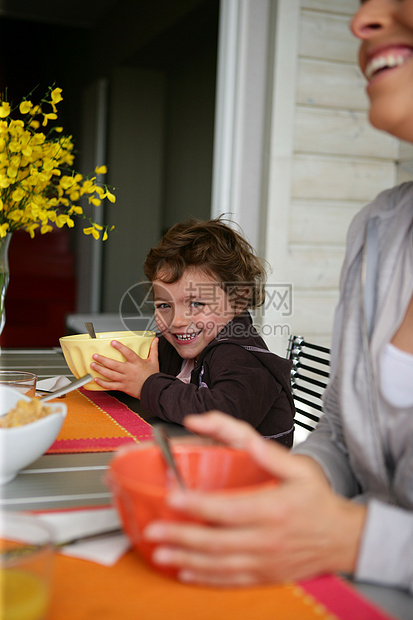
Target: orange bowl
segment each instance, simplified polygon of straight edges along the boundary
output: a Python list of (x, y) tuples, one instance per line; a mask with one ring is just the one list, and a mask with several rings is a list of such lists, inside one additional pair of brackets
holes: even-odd
[[(120, 450), (110, 463), (107, 479), (110, 488), (125, 531), (135, 549), (155, 568), (165, 574), (173, 577), (176, 573), (176, 569), (154, 565), (151, 560), (156, 543), (150, 543), (142, 538), (142, 533), (152, 520), (163, 520), (197, 522), (201, 522), (167, 506), (166, 497), (177, 484), (172, 473), (166, 465), (158, 447), (151, 442), (146, 443)], [(247, 452), (219, 445), (204, 443), (191, 443), (184, 440), (182, 443), (171, 443), (171, 449), (182, 477), (188, 488), (202, 491), (234, 495), (275, 486), (278, 482), (272, 475), (257, 464)]]

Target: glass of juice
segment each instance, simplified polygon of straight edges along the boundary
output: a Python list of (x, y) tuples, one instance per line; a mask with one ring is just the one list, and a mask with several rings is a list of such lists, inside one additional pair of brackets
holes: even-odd
[(50, 598), (54, 555), (53, 530), (50, 526), (34, 516), (25, 515), (5, 511), (0, 513), (0, 612), (1, 620), (45, 620), (47, 616)]
[(37, 376), (33, 373), (23, 371), (5, 370), (0, 370), (0, 384), (10, 387), (30, 397), (34, 397), (36, 392)]

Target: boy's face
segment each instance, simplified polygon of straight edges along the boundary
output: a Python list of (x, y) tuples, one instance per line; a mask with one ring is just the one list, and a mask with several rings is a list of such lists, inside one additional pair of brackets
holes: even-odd
[(202, 350), (211, 342), (230, 320), (234, 318), (235, 312), (230, 303), (228, 296), (220, 286), (217, 280), (196, 268), (187, 268), (180, 280), (174, 283), (167, 283), (157, 278), (153, 283), (155, 311), (155, 318), (158, 328), (167, 340), (176, 350), (183, 359), (197, 359)]

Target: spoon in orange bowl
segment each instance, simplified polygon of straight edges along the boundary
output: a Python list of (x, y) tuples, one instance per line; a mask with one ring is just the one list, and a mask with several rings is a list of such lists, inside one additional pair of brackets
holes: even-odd
[(169, 441), (164, 429), (159, 425), (153, 425), (153, 431), (155, 440), (169, 468), (171, 469), (175, 476), (177, 481), (182, 489), (185, 490), (186, 486), (177, 467), (177, 466), (171, 451)]

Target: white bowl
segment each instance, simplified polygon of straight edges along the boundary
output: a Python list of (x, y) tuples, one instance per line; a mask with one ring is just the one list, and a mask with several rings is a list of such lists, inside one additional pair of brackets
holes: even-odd
[[(22, 469), (29, 465), (47, 451), (58, 435), (61, 428), (67, 412), (67, 406), (63, 403), (46, 403), (52, 410), (51, 414), (34, 422), (17, 427), (5, 428), (0, 428), (0, 485), (11, 481), (18, 473)], [(0, 416), (7, 414), (20, 400), (30, 401), (30, 398), (11, 388), (0, 385)]]

